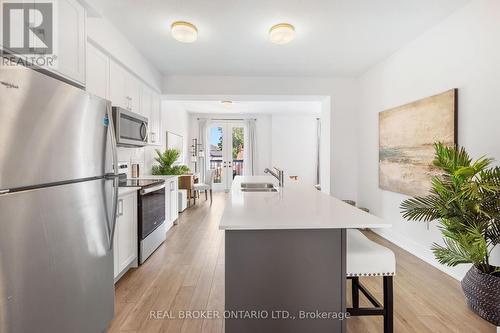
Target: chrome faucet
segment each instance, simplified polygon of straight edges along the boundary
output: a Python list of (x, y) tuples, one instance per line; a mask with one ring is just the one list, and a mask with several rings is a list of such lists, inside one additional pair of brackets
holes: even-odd
[(279, 187), (283, 187), (284, 183), (284, 171), (275, 167), (273, 167), (274, 171), (273, 171), (268, 168), (267, 167), (264, 171), (264, 173), (268, 173), (275, 177), (279, 182)]

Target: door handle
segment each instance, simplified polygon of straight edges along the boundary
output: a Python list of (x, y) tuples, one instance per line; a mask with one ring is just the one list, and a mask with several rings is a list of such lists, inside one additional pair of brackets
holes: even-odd
[[(113, 121), (111, 103), (107, 103), (107, 114), (109, 122), (108, 128), (108, 132), (110, 136), (112, 155), (113, 173), (105, 175), (105, 179), (113, 181), (113, 185), (114, 189), (113, 194), (114, 195), (113, 200), (112, 209), (111, 226), (108, 221), (107, 225), (109, 242), (109, 249), (111, 250), (113, 247), (113, 240), (116, 227), (117, 212), (118, 198), (119, 178), (118, 159), (117, 155), (116, 138), (114, 130), (114, 125)], [(106, 217), (108, 220), (108, 215), (106, 211)]]
[(8, 88), (12, 88), (17, 89), (20, 87), (16, 85), (8, 82), (2, 81), (0, 81), (0, 85), (1, 84), (7, 87)]

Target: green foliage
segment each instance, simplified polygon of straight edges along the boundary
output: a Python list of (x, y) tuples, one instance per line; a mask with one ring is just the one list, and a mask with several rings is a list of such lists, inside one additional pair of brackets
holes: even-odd
[(464, 148), (447, 147), (441, 143), (436, 143), (434, 165), (443, 170), (443, 175), (432, 178), (432, 189), (429, 195), (405, 200), (401, 205), (403, 217), (409, 220), (418, 221), (427, 221), (439, 220), (439, 227), (443, 235), (444, 245), (433, 244), (432, 251), (440, 263), (450, 266), (467, 263), (471, 263), (486, 274), (500, 274), (500, 268), (489, 265), (489, 258), (494, 247), (500, 244), (500, 167), (491, 167), (493, 159), (482, 157), (475, 161), (471, 159)]
[[(242, 127), (234, 127), (232, 133), (232, 158), (236, 160), (239, 153), (239, 152), (243, 150), (244, 146), (244, 128)], [(217, 142), (217, 147), (219, 151), (222, 151), (223, 145), (223, 135), (222, 128), (218, 126), (219, 137), (218, 144)]]
[(180, 155), (179, 151), (175, 149), (168, 149), (162, 153), (156, 148), (157, 157), (154, 159), (160, 164), (152, 165), (152, 175), (179, 175), (184, 174), (190, 172), (190, 170), (187, 166), (183, 165), (173, 165), (178, 159)]
[(244, 131), (243, 127), (235, 127), (234, 129), (233, 127), (232, 140), (232, 158), (236, 160), (239, 153), (243, 148), (244, 144)]

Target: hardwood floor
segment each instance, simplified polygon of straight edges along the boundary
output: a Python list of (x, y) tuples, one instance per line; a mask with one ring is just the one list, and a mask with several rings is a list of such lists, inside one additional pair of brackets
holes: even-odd
[[(204, 332), (210, 333), (223, 332), (223, 319), (166, 319), (167, 311), (176, 316), (179, 310), (217, 310), (222, 313), (224, 306), (224, 259), (223, 232), (218, 230), (218, 224), (223, 211), (226, 195), (219, 193), (214, 195), (213, 205), (210, 207), (207, 201), (201, 200), (198, 204), (181, 215), (178, 225), (173, 227), (168, 233), (166, 242), (139, 268), (130, 270), (116, 285), (115, 317), (111, 324), (108, 332), (141, 332), (150, 333), (183, 332), (187, 333)], [(372, 233), (368, 232), (370, 238), (390, 248), (395, 252), (397, 260), (397, 275), (394, 280), (395, 306), (395, 332), (421, 332), (495, 333), (495, 328), (469, 310), (465, 304), (459, 282), (408, 253)], [(356, 317), (348, 319), (348, 333), (382, 332), (382, 319), (375, 317)], [(377, 297), (381, 297), (381, 278), (366, 278), (361, 280)], [(368, 304), (362, 296), (360, 304)], [(156, 319), (151, 316), (151, 311), (155, 311)]]

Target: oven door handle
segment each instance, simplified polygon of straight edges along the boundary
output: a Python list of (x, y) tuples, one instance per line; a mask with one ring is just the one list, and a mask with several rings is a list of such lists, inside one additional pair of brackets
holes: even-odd
[(161, 189), (165, 188), (165, 183), (162, 184), (157, 186), (151, 187), (146, 188), (141, 190), (140, 193), (142, 195), (144, 195)]

